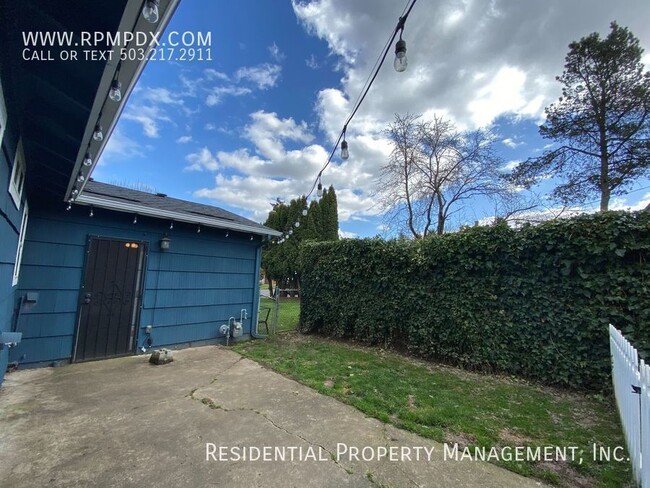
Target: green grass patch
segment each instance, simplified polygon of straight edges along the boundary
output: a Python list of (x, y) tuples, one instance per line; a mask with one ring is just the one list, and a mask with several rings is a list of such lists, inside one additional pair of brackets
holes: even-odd
[[(280, 298), (278, 313), (278, 318), (277, 331), (280, 332), (296, 330), (299, 322), (300, 312), (300, 298)], [(260, 307), (271, 307), (271, 313), (269, 317), (269, 328), (272, 325), (275, 311), (275, 304), (274, 300), (263, 297), (260, 300)], [(261, 333), (267, 333), (263, 325), (259, 331)]]
[(273, 339), (240, 343), (233, 347), (236, 351), (325, 394), (336, 398), (382, 421), (440, 442), (458, 443), (460, 447), (544, 446), (577, 447), (582, 451), (582, 462), (496, 462), (507, 469), (560, 486), (597, 486), (616, 487), (633, 486), (629, 462), (594, 461), (591, 453), (593, 444), (612, 448), (625, 445), (615, 405), (611, 398), (578, 394), (539, 386), (514, 378), (478, 374), (418, 361), (385, 351), (351, 345), (324, 339), (293, 334), (284, 334)]

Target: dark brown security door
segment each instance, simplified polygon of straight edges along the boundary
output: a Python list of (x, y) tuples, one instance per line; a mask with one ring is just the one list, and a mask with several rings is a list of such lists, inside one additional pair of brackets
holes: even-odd
[(135, 347), (135, 336), (139, 318), (140, 301), (142, 293), (143, 269), (145, 253), (145, 243), (138, 242), (92, 237), (88, 244), (84, 279), (82, 287), (78, 329), (73, 361), (81, 361), (132, 354)]

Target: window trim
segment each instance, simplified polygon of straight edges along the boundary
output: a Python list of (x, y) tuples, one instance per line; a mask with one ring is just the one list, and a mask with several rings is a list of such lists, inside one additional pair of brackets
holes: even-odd
[(28, 205), (25, 201), (22, 217), (21, 225), (19, 234), (18, 239), (16, 255), (14, 266), (12, 281), (12, 287), (18, 284), (21, 265), (26, 232), (27, 227), (28, 213)]
[[(22, 140), (20, 140), (17, 146), (10, 178), (8, 191), (12, 198), (14, 204), (17, 209), (19, 209), (24, 191), (26, 172), (25, 161)], [(17, 187), (15, 183), (16, 175), (19, 171), (21, 173), (18, 175), (22, 177)]]

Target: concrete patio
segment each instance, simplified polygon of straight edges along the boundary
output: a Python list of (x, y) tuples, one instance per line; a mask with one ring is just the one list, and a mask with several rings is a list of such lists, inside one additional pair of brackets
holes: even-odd
[[(318, 393), (217, 345), (176, 351), (173, 364), (150, 366), (145, 355), (51, 368), (24, 370), (8, 375), (0, 393), (0, 476), (5, 486), (30, 487), (106, 486), (335, 487), (426, 487), (533, 487), (541, 484), (484, 462), (443, 460), (443, 446), (369, 418), (353, 408)], [(263, 458), (265, 445), (273, 460), (236, 460), (236, 454), (255, 455), (257, 448)], [(376, 459), (383, 451), (396, 453), (400, 460)], [(351, 455), (354, 448), (366, 449), (366, 460)], [(206, 456), (207, 448), (212, 450), (213, 456)], [(412, 460), (403, 457), (408, 452)]]

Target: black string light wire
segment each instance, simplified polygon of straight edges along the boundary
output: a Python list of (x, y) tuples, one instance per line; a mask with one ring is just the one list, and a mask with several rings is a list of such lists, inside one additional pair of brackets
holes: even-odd
[[(349, 156), (348, 144), (345, 138), (348, 125), (353, 119), (370, 90), (382, 67), (393, 43), (399, 33), (399, 40), (396, 46), (396, 53), (406, 51), (405, 42), (402, 38), (402, 33), (407, 19), (417, 0), (408, 0), (394, 30), (389, 37), (374, 65), (362, 89), (355, 102), (352, 110), (346, 120), (325, 164), (318, 173), (310, 190), (306, 196), (305, 201), (309, 200), (315, 189), (317, 189), (317, 196), (322, 196), (323, 188), (321, 179), (324, 172), (330, 164), (340, 144), (342, 153), (341, 154), (342, 159), (347, 160)], [(290, 233), (286, 233), (279, 238), (278, 242), (284, 242), (288, 237)], [(303, 210), (303, 217), (305, 214), (305, 210)]]

